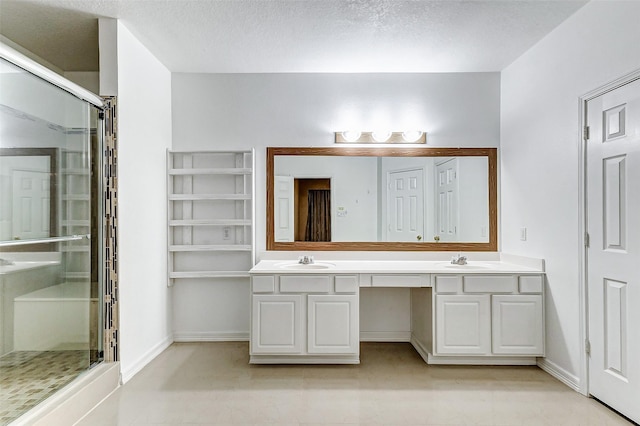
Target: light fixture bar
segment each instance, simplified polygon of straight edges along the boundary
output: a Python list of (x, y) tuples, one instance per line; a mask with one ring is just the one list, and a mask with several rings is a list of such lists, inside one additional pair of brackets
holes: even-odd
[(383, 142), (379, 141), (374, 138), (374, 133), (379, 137), (379, 132), (370, 132), (346, 131), (341, 132), (335, 132), (335, 143), (354, 144), (378, 144), (382, 143), (387, 144), (426, 144), (426, 132), (418, 131), (390, 132), (390, 136)]

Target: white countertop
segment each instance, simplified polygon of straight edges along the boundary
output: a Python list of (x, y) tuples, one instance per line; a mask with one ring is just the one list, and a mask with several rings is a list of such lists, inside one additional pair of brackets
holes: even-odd
[(469, 261), (467, 265), (452, 265), (449, 261), (413, 260), (406, 261), (394, 260), (381, 261), (361, 260), (317, 260), (311, 265), (299, 265), (296, 259), (289, 260), (262, 260), (248, 272), (252, 274), (341, 274), (345, 273), (374, 274), (388, 273), (397, 274), (491, 274), (540, 273), (544, 273), (543, 269), (502, 261)]

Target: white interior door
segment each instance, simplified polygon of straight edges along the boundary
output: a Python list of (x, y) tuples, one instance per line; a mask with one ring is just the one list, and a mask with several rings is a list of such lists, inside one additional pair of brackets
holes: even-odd
[(590, 353), (589, 364), (589, 393), (635, 421), (640, 423), (640, 190), (640, 79), (616, 89), (589, 101), (587, 105), (587, 121), (590, 137), (586, 143), (587, 161), (587, 224), (590, 242), (587, 254), (587, 267)]
[(455, 158), (436, 165), (436, 232), (441, 242), (457, 241), (459, 223), (458, 206), (459, 204), (458, 199), (459, 195), (458, 190), (458, 162)]
[(36, 171), (13, 170), (12, 174), (13, 188), (13, 239), (37, 239), (49, 237), (50, 219), (50, 194), (49, 173)]
[(387, 176), (387, 186), (388, 190), (387, 197), (387, 216), (388, 220), (386, 241), (395, 241), (414, 242), (421, 241), (424, 236), (424, 190), (423, 169), (413, 169), (415, 170), (397, 171), (389, 172)]
[(294, 217), (294, 178), (291, 176), (275, 176), (274, 205), (274, 238), (276, 242), (294, 242), (294, 237), (295, 226)]

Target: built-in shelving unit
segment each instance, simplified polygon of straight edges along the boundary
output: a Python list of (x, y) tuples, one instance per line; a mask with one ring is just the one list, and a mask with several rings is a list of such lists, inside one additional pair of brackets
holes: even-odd
[[(89, 164), (89, 153), (81, 149), (65, 149), (60, 151), (61, 201), (60, 209), (61, 215), (60, 225), (61, 227), (59, 235), (63, 236), (78, 235), (89, 235), (91, 231), (91, 178)], [(63, 278), (67, 281), (86, 280), (90, 278), (90, 271), (91, 242), (88, 238), (63, 244), (61, 246), (64, 267)]]
[(254, 232), (254, 150), (236, 151), (167, 151), (168, 249), (168, 284), (173, 285), (178, 279), (249, 278), (248, 271), (255, 265)]

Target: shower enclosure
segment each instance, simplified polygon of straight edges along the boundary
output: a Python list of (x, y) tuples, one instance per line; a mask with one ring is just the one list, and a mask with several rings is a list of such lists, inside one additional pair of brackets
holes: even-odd
[(102, 270), (103, 266), (101, 194), (102, 104), (98, 98), (90, 102), (41, 78), (3, 58), (0, 62), (0, 425), (8, 424), (69, 383), (102, 359)]

